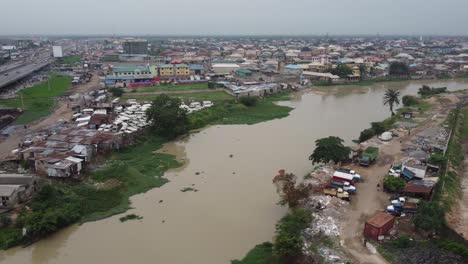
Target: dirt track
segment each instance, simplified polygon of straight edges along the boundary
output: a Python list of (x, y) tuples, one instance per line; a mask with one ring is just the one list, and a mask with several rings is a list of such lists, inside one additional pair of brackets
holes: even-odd
[(344, 249), (353, 257), (356, 263), (369, 264), (388, 263), (378, 254), (373, 254), (364, 246), (364, 242), (362, 234), (366, 220), (378, 211), (383, 211), (388, 203), (388, 194), (377, 188), (377, 184), (383, 185), (383, 179), (386, 175), (392, 163), (401, 159), (402, 155), (401, 149), (404, 144), (411, 141), (416, 134), (426, 128), (439, 125), (444, 120), (449, 108), (454, 108), (454, 101), (450, 100), (443, 104), (439, 102), (433, 102), (436, 106), (426, 120), (422, 122), (419, 126), (411, 131), (411, 135), (406, 135), (399, 138), (396, 138), (389, 142), (384, 142), (374, 139), (379, 144), (380, 154), (376, 164), (366, 168), (358, 166), (353, 166), (363, 177), (364, 181), (357, 185), (358, 191), (351, 203), (351, 207), (346, 216), (346, 221), (343, 225), (343, 231), (341, 235)]

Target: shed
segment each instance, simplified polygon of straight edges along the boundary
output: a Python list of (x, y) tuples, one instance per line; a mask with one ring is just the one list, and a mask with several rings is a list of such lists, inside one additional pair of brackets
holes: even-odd
[(408, 183), (404, 189), (404, 193), (408, 195), (408, 196), (422, 198), (426, 199), (430, 199), (432, 195), (436, 182), (432, 181), (424, 180), (414, 180), (409, 182)]
[(366, 221), (364, 229), (364, 235), (367, 237), (372, 239), (379, 240), (379, 237), (384, 236), (385, 236), (394, 225), (395, 217), (384, 212), (379, 212), (376, 214), (368, 220)]

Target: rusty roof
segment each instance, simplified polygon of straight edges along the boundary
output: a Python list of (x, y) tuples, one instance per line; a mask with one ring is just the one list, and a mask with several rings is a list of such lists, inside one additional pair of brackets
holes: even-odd
[(434, 187), (436, 183), (434, 181), (420, 180), (415, 180), (408, 182), (404, 190), (404, 192), (409, 193), (430, 193)]
[(368, 220), (367, 221), (366, 223), (379, 228), (382, 227), (386, 224), (394, 219), (394, 216), (388, 214), (384, 212), (379, 212), (376, 214)]

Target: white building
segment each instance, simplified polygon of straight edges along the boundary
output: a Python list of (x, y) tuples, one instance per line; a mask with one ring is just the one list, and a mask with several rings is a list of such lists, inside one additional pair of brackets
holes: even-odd
[(62, 46), (53, 46), (53, 57), (55, 58), (59, 58), (63, 57), (63, 53)]
[(213, 64), (212, 67), (213, 72), (214, 72), (217, 74), (231, 74), (236, 70), (240, 68), (240, 66), (236, 64), (224, 63), (221, 63), (217, 64)]

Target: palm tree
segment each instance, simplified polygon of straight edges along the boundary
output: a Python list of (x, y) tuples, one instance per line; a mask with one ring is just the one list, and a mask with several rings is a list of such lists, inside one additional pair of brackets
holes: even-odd
[(383, 104), (385, 105), (389, 105), (392, 117), (393, 116), (396, 114), (393, 112), (393, 108), (394, 104), (399, 105), (400, 103), (400, 92), (395, 90), (389, 89), (388, 88), (385, 92), (383, 99)]

